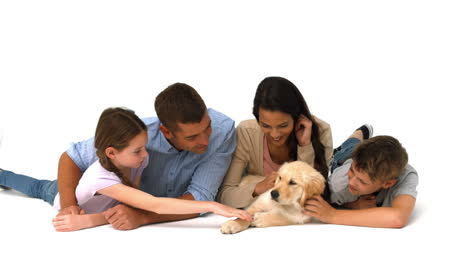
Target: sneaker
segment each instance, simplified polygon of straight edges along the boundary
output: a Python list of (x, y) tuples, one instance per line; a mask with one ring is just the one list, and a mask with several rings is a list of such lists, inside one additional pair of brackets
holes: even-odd
[(368, 124), (365, 124), (363, 125), (357, 129), (355, 130), (360, 130), (362, 131), (364, 140), (366, 140), (372, 137), (373, 135), (373, 129), (372, 125)]

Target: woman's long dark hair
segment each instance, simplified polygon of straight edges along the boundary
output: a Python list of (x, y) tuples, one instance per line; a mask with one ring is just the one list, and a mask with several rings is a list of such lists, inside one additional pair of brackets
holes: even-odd
[[(315, 152), (314, 168), (320, 172), (327, 180), (328, 176), (328, 166), (325, 155), (325, 148), (320, 139), (320, 129), (314, 117), (310, 112), (306, 102), (299, 90), (293, 83), (286, 79), (281, 77), (267, 77), (259, 84), (256, 93), (254, 100), (253, 113), (258, 122), (259, 120), (259, 109), (261, 108), (270, 111), (278, 111), (289, 114), (292, 116), (295, 125), (301, 114), (312, 120), (312, 133), (311, 140), (313, 148)], [(289, 152), (289, 158), (292, 160), (297, 160), (297, 146), (298, 142), (294, 130), (288, 138)], [(323, 195), (328, 198), (328, 187)]]

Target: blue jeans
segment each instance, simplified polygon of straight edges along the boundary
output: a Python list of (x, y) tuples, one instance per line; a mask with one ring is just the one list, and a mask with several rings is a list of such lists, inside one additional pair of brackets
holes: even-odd
[(42, 199), (52, 205), (53, 205), (55, 197), (58, 192), (58, 185), (56, 180), (52, 181), (46, 180), (40, 180), (27, 176), (15, 173), (10, 171), (4, 170), (0, 170), (0, 186), (11, 188), (25, 194), (30, 197)]
[(332, 159), (331, 170), (331, 174), (338, 167), (342, 165), (345, 161), (351, 158), (352, 153), (356, 146), (361, 142), (359, 139), (355, 138), (348, 138), (346, 141), (341, 144), (338, 148), (334, 149), (334, 154)]

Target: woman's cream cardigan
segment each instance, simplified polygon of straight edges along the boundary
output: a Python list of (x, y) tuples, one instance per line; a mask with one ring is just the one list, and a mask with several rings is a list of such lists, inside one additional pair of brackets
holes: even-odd
[[(236, 129), (237, 141), (237, 146), (232, 159), (231, 163), (218, 194), (218, 201), (224, 204), (237, 208), (242, 208), (247, 206), (255, 200), (253, 193), (256, 185), (265, 178), (263, 170), (263, 143), (264, 135), (256, 119), (241, 121)], [(325, 148), (325, 156), (328, 165), (332, 156), (332, 137), (330, 125), (314, 116), (320, 132), (320, 140)], [(302, 147), (298, 145), (297, 152), (298, 160), (304, 161), (314, 166), (315, 153), (311, 143), (309, 145)], [(251, 177), (244, 177), (247, 175), (251, 175)]]

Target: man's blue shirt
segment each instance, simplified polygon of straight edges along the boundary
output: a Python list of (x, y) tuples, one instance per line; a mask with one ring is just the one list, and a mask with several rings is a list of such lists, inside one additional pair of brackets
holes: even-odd
[[(218, 190), (229, 167), (236, 144), (234, 121), (225, 115), (212, 109), (208, 109), (208, 113), (211, 119), (212, 133), (210, 137), (207, 151), (201, 155), (187, 151), (178, 151), (169, 143), (159, 128), (161, 122), (155, 117), (143, 119), (148, 128), (148, 141), (147, 148), (149, 155), (149, 165), (143, 170), (140, 189), (155, 196), (162, 197), (178, 197), (188, 193), (192, 194), (195, 200), (211, 201), (215, 199)], [(72, 144), (66, 152), (83, 173), (97, 158), (95, 152), (94, 137), (87, 140)]]

